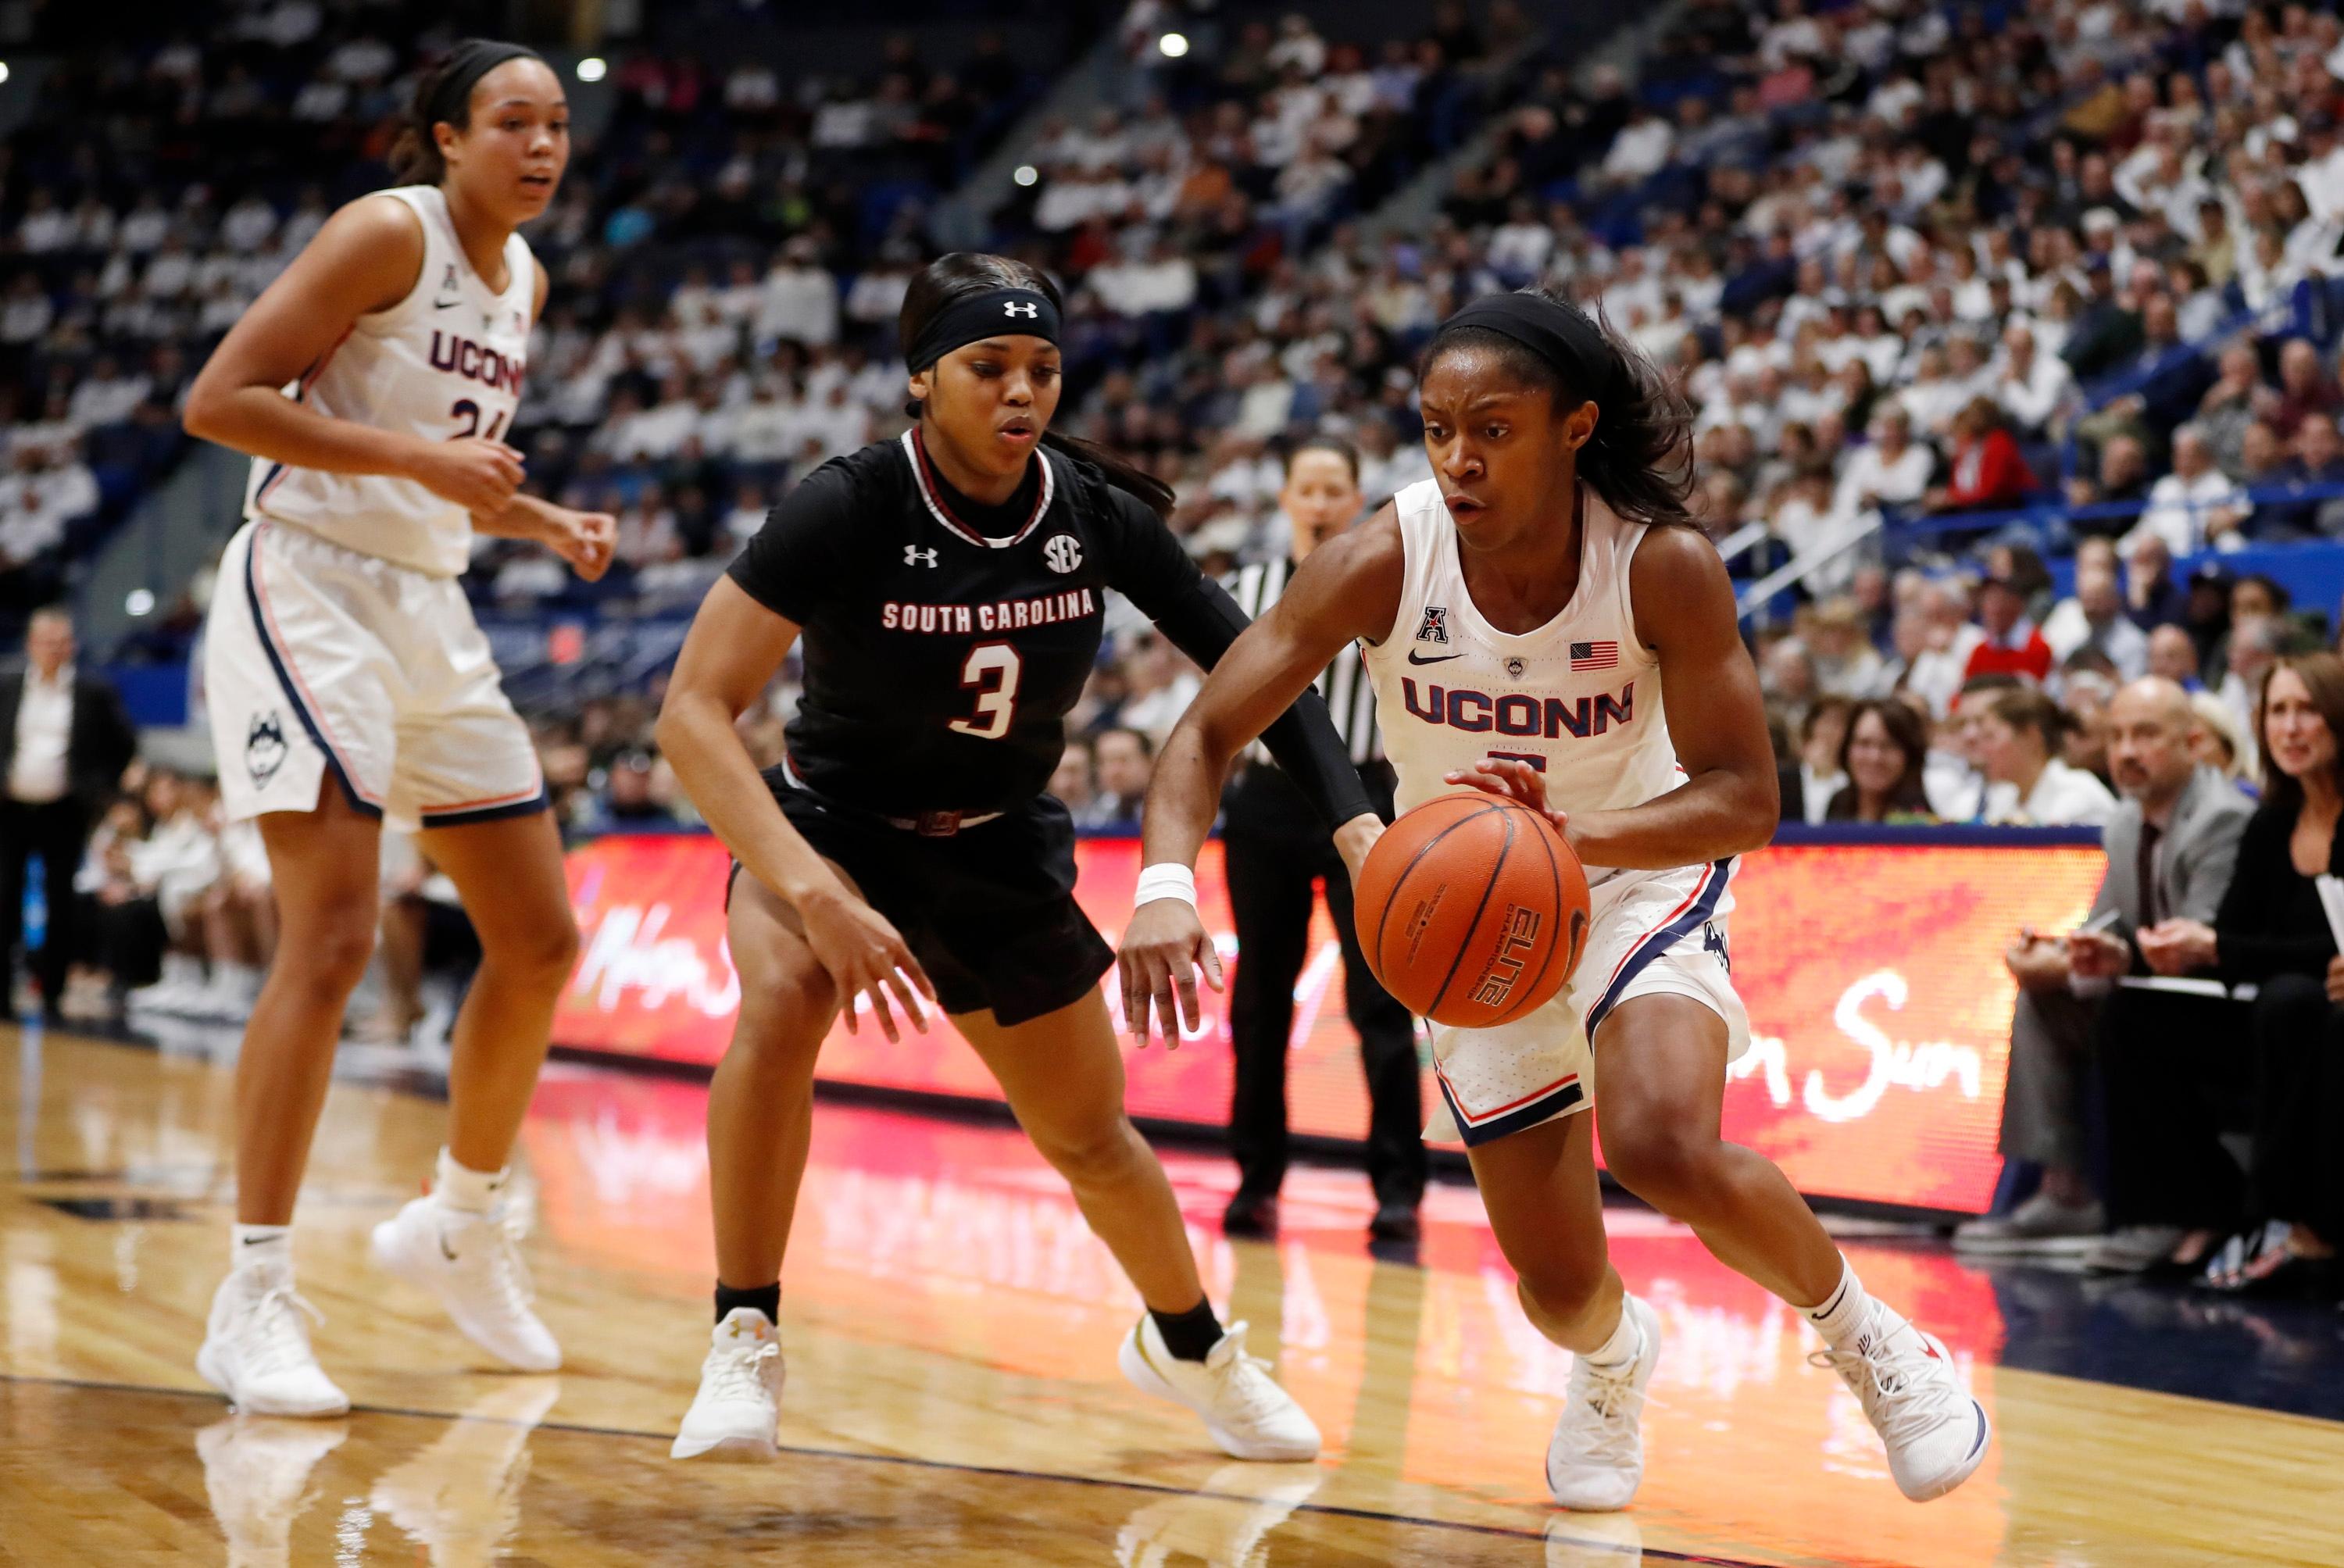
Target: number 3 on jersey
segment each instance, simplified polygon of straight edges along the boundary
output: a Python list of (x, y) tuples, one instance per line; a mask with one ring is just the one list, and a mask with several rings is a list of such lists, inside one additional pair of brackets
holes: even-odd
[(1011, 726), (1021, 669), (1021, 660), (1014, 645), (1004, 642), (983, 642), (972, 647), (964, 664), (960, 684), (978, 693), (972, 717), (949, 721), (948, 729), (977, 738), (1000, 739), (1006, 735)]

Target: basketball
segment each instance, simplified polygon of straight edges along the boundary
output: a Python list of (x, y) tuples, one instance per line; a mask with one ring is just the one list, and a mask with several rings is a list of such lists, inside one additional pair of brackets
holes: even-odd
[(1553, 997), (1567, 983), (1584, 948), (1591, 912), (1587, 879), (1575, 854), (1541, 814), (1510, 799), (1473, 791), (1439, 797), (1402, 814), (1379, 840), (1359, 873), (1355, 897), (1358, 936), (1370, 967), (1386, 989), (1416, 1015), (1456, 1027), (1488, 1027), (1521, 1017)]

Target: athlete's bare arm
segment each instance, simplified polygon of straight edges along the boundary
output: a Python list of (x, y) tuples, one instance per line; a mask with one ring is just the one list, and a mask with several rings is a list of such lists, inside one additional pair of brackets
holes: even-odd
[[(1193, 865), (1217, 812), (1220, 787), (1238, 753), (1288, 708), (1349, 644), (1387, 634), (1397, 614), (1405, 568), (1396, 509), (1388, 505), (1367, 523), (1310, 552), (1272, 609), (1241, 633), (1208, 675), (1159, 755), (1143, 814), (1143, 865)], [(1218, 960), (1192, 909), (1176, 900), (1156, 900), (1136, 909), (1119, 954), (1128, 1026), (1144, 1044), (1151, 997), (1167, 1041), (1177, 1041), (1172, 1027), (1176, 993), (1181, 1019), (1192, 1025), (1199, 1015), (1193, 970), (1200, 963), (1216, 990), (1222, 984)], [(1382, 829), (1371, 814), (1339, 826), (1335, 843), (1354, 874)]]
[(799, 625), (764, 607), (725, 576), (709, 591), (677, 658), (655, 729), (656, 741), (687, 794), (748, 875), (791, 905), (803, 922), (808, 945), (836, 982), (851, 1031), (854, 1023), (854, 996), (867, 993), (889, 1040), (899, 1037), (884, 994), (890, 988), (916, 1027), (925, 1030), (924, 1018), (897, 970), (934, 1005), (935, 990), (902, 937), (886, 919), (854, 894), (786, 819), (734, 727), (741, 715), (762, 695), (801, 632)]
[[(1779, 786), (1756, 673), (1740, 638), (1735, 601), (1724, 565), (1710, 541), (1690, 529), (1661, 528), (1647, 531), (1632, 562), (1631, 584), (1638, 639), (1658, 654), (1669, 733), (1686, 780), (1680, 787), (1638, 806), (1571, 815), (1549, 811), (1585, 863), (1631, 869), (1665, 869), (1718, 859), (1760, 847), (1771, 839), (1779, 817)], [(1545, 811), (1544, 775), (1519, 762), (1486, 760), (1449, 778), (1513, 796)]]
[(385, 309), (403, 298), (415, 284), (425, 249), (420, 220), (402, 201), (378, 194), (341, 208), (249, 308), (214, 351), (190, 388), (184, 420), (188, 433), (263, 459), (319, 471), (407, 477), (477, 515), (497, 516), (510, 502), (521, 479), (521, 454), (500, 441), (473, 438), (438, 442), (327, 416), (280, 393), (330, 352), (359, 317)]
[[(497, 537), (512, 538), (542, 542), (569, 563), (580, 577), (591, 582), (604, 575), (614, 556), (616, 519), (610, 513), (581, 511), (517, 492), (501, 511), (490, 514), (473, 513), (471, 522), (477, 531)], [(542, 263), (532, 260), (535, 273), (531, 322), (541, 319), (549, 292), (550, 278)]]

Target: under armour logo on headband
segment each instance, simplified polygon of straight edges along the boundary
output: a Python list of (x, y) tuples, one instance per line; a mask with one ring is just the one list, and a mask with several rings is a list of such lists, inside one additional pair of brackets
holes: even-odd
[(1013, 301), (1005, 301), (1005, 316), (1011, 318), (1039, 319), (1039, 305), (1035, 303), (1023, 303)]

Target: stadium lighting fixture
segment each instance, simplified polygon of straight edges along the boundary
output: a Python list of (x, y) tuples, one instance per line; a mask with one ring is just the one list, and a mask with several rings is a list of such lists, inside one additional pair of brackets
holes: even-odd
[(607, 74), (607, 62), (601, 57), (589, 56), (579, 60), (575, 68), (577, 77), (580, 81), (590, 84), (601, 81)]
[(156, 597), (152, 592), (144, 588), (132, 590), (127, 595), (125, 603), (125, 610), (131, 617), (142, 617), (151, 612), (155, 606)]
[(1157, 46), (1161, 55), (1169, 59), (1177, 59), (1186, 56), (1189, 48), (1189, 41), (1183, 33), (1168, 32), (1160, 36)]
[(4, 83), (8, 80), (10, 73), (7, 64), (4, 61), (0, 61), (0, 83)]
[(1022, 164), (1015, 168), (1012, 177), (1015, 183), (1021, 187), (1030, 187), (1038, 181), (1038, 172), (1035, 166), (1028, 164)]

